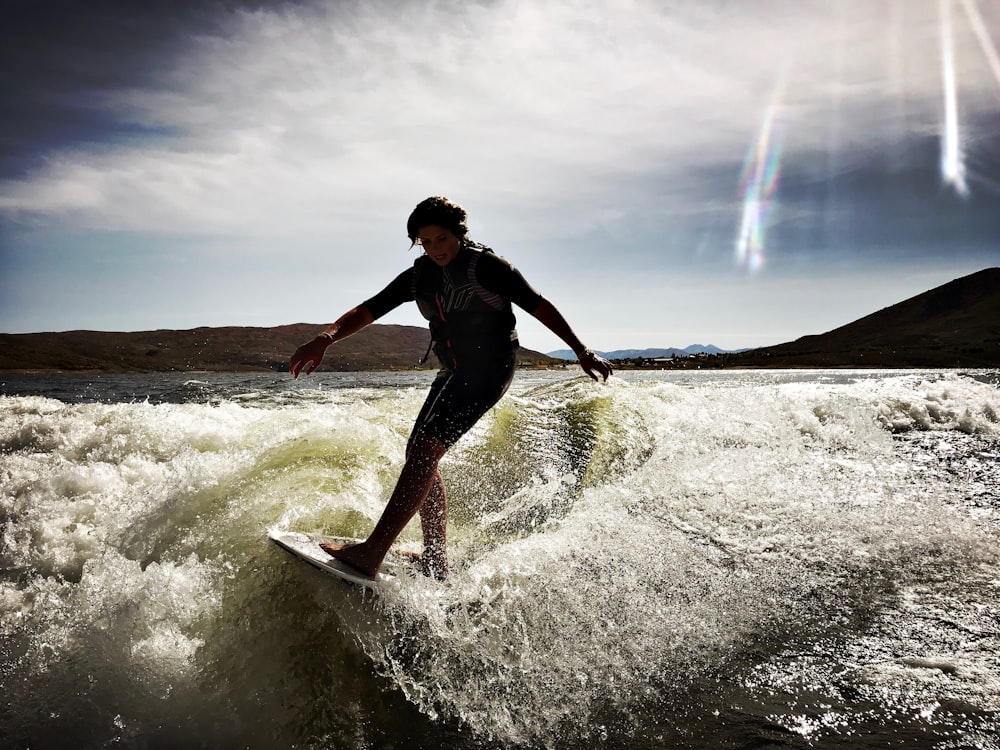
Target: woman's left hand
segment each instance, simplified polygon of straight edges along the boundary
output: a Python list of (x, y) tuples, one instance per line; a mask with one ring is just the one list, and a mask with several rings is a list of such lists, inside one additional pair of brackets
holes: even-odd
[(578, 361), (583, 370), (594, 380), (598, 382), (597, 372), (601, 375), (605, 381), (613, 372), (613, 368), (610, 362), (606, 359), (598, 355), (589, 349), (585, 349), (578, 357)]
[(330, 340), (323, 336), (319, 336), (314, 339), (300, 346), (292, 356), (290, 362), (290, 372), (296, 380), (300, 373), (307, 375), (311, 374), (321, 362), (326, 349), (330, 345)]

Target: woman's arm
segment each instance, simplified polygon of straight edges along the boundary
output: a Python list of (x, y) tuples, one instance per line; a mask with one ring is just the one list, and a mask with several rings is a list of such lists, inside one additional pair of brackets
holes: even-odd
[(374, 317), (366, 306), (362, 304), (350, 310), (329, 326), (315, 338), (299, 347), (292, 356), (290, 362), (290, 372), (296, 379), (303, 370), (305, 375), (311, 374), (321, 362), (327, 347), (331, 344), (344, 339), (363, 329), (374, 321)]
[(601, 375), (605, 380), (614, 372), (611, 363), (597, 355), (582, 343), (560, 312), (546, 299), (542, 298), (537, 308), (531, 314), (565, 342), (575, 353), (582, 368), (593, 380), (598, 381), (595, 371)]

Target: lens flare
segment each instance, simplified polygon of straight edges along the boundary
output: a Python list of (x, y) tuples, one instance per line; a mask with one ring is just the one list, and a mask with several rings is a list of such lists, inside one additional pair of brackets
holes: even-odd
[(962, 5), (972, 29), (975, 34), (984, 54), (987, 59), (996, 82), (1000, 87), (1000, 56), (990, 36), (988, 29), (975, 0), (962, 0)]
[(941, 164), (942, 179), (962, 197), (966, 197), (968, 193), (959, 127), (957, 97), (956, 74), (954, 61), (953, 32), (951, 20), (951, 0), (940, 0), (942, 72), (944, 96), (944, 131), (942, 137)]
[(738, 263), (752, 272), (760, 269), (765, 263), (765, 238), (772, 202), (779, 181), (782, 138), (780, 122), (778, 118), (784, 91), (784, 77), (782, 77), (766, 111), (755, 141), (750, 147), (741, 174), (743, 201), (742, 221), (736, 244), (736, 258)]

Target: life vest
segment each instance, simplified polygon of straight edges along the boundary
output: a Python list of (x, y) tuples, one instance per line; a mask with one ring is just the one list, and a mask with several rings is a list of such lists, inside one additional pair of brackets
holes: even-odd
[(445, 267), (437, 266), (427, 255), (417, 258), (413, 267), (412, 291), (420, 312), (430, 323), (431, 347), (444, 368), (453, 369), (493, 365), (509, 356), (518, 346), (515, 317), (509, 301), (482, 286), (477, 279), (476, 267), (485, 253), (493, 253), (489, 248), (476, 244), (464, 243), (454, 261)]

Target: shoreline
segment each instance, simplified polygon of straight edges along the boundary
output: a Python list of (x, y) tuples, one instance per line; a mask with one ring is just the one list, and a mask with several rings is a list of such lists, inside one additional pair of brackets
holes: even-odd
[[(876, 363), (854, 364), (774, 364), (702, 365), (655, 367), (631, 366), (612, 361), (616, 372), (733, 371), (777, 370), (958, 370), (1000, 370), (1000, 365), (963, 364), (959, 363), (926, 365), (916, 364), (880, 364)], [(236, 374), (289, 375), (288, 370), (246, 369), (139, 370), (63, 369), (25, 368), (0, 370), (0, 379), (9, 376), (44, 376), (67, 375), (91, 376), (146, 375), (232, 375)], [(416, 372), (435, 372), (438, 368), (381, 367), (349, 370), (325, 369), (317, 370), (314, 375), (327, 373)], [(518, 365), (517, 371), (560, 372), (574, 367), (576, 363), (567, 361), (565, 366)]]

